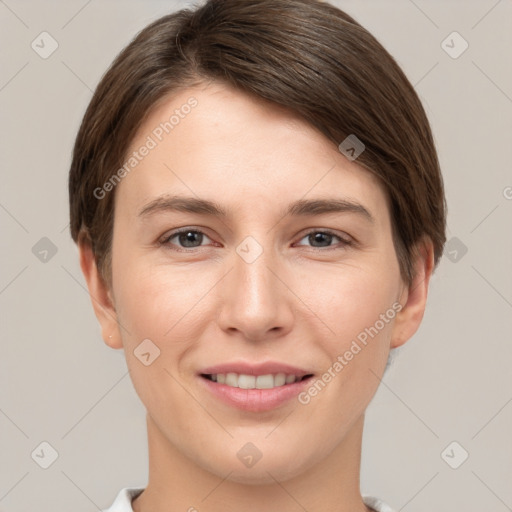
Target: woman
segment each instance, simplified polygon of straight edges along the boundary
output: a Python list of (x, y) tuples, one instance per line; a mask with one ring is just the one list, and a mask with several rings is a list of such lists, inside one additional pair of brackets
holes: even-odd
[(124, 351), (134, 386), (147, 411), (150, 479), (146, 487), (121, 489), (110, 511), (156, 512), (166, 510), (209, 511), (391, 511), (390, 507), (374, 497), (360, 495), (359, 478), (364, 411), (375, 393), (391, 350), (404, 344), (418, 329), (425, 309), (429, 280), (444, 250), (446, 209), (442, 179), (428, 119), (412, 86), (389, 53), (354, 19), (328, 3), (305, 0), (209, 0), (203, 6), (165, 16), (146, 27), (118, 56), (97, 87), (77, 135), (69, 178), (71, 231), (106, 345)]

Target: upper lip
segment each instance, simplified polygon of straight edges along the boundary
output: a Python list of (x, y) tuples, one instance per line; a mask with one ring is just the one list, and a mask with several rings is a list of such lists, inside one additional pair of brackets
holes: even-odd
[(233, 362), (225, 363), (212, 366), (202, 369), (199, 373), (208, 375), (234, 373), (241, 374), (258, 376), (262, 375), (282, 373), (289, 375), (294, 375), (298, 377), (302, 377), (306, 375), (311, 375), (313, 372), (287, 364), (275, 361), (269, 361), (261, 363), (252, 363), (241, 361), (235, 361)]

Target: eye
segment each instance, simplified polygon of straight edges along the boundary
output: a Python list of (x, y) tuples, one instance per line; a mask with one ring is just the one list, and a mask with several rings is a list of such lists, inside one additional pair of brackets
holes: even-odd
[(183, 245), (178, 245), (178, 250), (181, 248), (189, 249), (193, 249), (201, 246), (201, 242), (205, 239), (211, 240), (202, 231), (195, 229), (188, 228), (184, 228), (176, 231), (170, 234), (165, 236), (160, 242), (161, 245), (177, 245), (171, 242), (171, 241), (176, 238), (178, 243)]
[[(212, 242), (207, 235), (199, 229), (189, 228), (183, 228), (166, 235), (159, 243), (179, 251), (183, 249), (193, 249), (201, 247), (206, 239)], [(334, 249), (352, 245), (353, 241), (347, 237), (345, 238), (328, 230), (312, 230), (303, 237), (301, 241), (307, 239), (312, 245), (312, 247), (317, 249), (326, 248)], [(332, 244), (334, 239), (338, 240), (338, 247)], [(173, 242), (174, 238), (177, 241)]]
[(328, 230), (313, 230), (304, 236), (301, 240), (307, 239), (311, 243), (320, 245), (313, 245), (314, 248), (320, 248), (324, 247), (331, 248), (337, 248), (331, 245), (332, 239), (338, 239), (341, 245), (339, 248), (352, 245), (352, 240), (340, 236)]

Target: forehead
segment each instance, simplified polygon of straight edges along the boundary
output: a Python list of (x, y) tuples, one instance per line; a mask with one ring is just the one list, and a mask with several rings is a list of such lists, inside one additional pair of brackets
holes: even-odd
[(233, 209), (247, 207), (255, 214), (255, 208), (262, 212), (289, 199), (297, 200), (309, 196), (325, 195), (364, 200), (372, 210), (388, 209), (385, 191), (377, 178), (355, 162), (351, 162), (339, 152), (336, 145), (294, 113), (285, 108), (236, 90), (226, 85), (213, 82), (209, 84), (182, 90), (161, 101), (141, 125), (128, 150), (125, 161), (135, 163), (118, 186), (119, 203), (128, 205), (132, 210), (163, 194), (184, 193), (229, 204)]

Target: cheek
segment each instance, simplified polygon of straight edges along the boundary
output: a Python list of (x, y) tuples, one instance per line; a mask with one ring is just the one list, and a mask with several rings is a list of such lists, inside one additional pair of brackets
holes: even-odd
[(328, 314), (328, 321), (336, 334), (330, 337), (330, 342), (323, 344), (330, 360), (330, 373), (336, 375), (338, 389), (342, 386), (344, 395), (348, 401), (355, 400), (364, 395), (371, 396), (377, 387), (378, 381), (376, 375), (381, 376), (388, 358), (393, 327), (397, 313), (400, 281), (398, 265), (393, 261), (382, 258), (381, 262), (338, 274), (332, 285), (336, 287), (338, 293), (332, 293), (325, 310)]
[(301, 293), (304, 301), (314, 312), (316, 318), (310, 317), (315, 324), (329, 326), (321, 330), (327, 334), (317, 337), (317, 347), (322, 354), (322, 363), (317, 379), (302, 397), (301, 402), (314, 410), (328, 408), (322, 414), (331, 416), (333, 420), (332, 426), (351, 423), (363, 412), (377, 388), (388, 358), (398, 296), (398, 267), (375, 263), (370, 265), (338, 268), (327, 275), (316, 274), (314, 282), (302, 286)]
[[(377, 322), (379, 330), (386, 335), (390, 329), (394, 315), (392, 306), (398, 297), (398, 287), (394, 284), (399, 282), (392, 277), (398, 274), (398, 269), (388, 269), (381, 265), (354, 266), (340, 268), (333, 268), (312, 273), (305, 279), (301, 277), (295, 281), (295, 290), (301, 290), (296, 293), (308, 307), (317, 318), (326, 328), (327, 337), (332, 343), (332, 348), (341, 348)], [(388, 313), (385, 324), (380, 321), (381, 315)]]
[[(182, 379), (180, 373), (183, 369), (181, 363), (194, 348), (200, 338), (199, 324), (193, 320), (201, 311), (201, 298), (205, 292), (202, 286), (192, 283), (185, 272), (175, 269), (171, 272), (169, 268), (155, 267), (126, 259), (117, 266), (117, 287), (116, 302), (119, 306), (117, 312), (119, 320), (126, 329), (122, 335), (126, 360), (135, 389), (141, 400), (150, 411), (156, 412), (162, 407), (169, 411), (186, 409), (188, 397), (179, 383)], [(168, 417), (169, 424), (173, 424), (174, 418)], [(149, 353), (148, 357), (144, 357), (144, 353)]]
[[(309, 294), (304, 301), (308, 304), (321, 304), (314, 312), (335, 332), (319, 338), (315, 352), (321, 358), (322, 364), (315, 378), (298, 398), (311, 432), (322, 432), (321, 436), (316, 435), (308, 441), (316, 453), (328, 455), (361, 416), (377, 390), (388, 356), (393, 322), (397, 312), (392, 308), (396, 292), (387, 279), (381, 279), (379, 275), (367, 273), (353, 269), (353, 273), (341, 272), (322, 281), (330, 292), (322, 293), (309, 289)], [(302, 293), (308, 293), (305, 287)]]
[(199, 280), (194, 281), (184, 272), (177, 270), (160, 271), (156, 269), (138, 268), (132, 267), (132, 272), (127, 265), (126, 272), (119, 273), (123, 283), (120, 287), (119, 301), (120, 307), (118, 313), (122, 320), (128, 324), (128, 329), (139, 336), (154, 338), (157, 343), (163, 345), (171, 339), (174, 343), (185, 325), (189, 328), (189, 334), (194, 327), (191, 319), (201, 312), (201, 297), (204, 296), (207, 283), (203, 283)]

